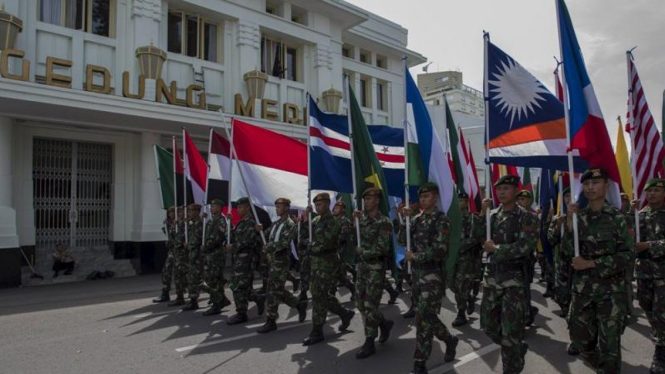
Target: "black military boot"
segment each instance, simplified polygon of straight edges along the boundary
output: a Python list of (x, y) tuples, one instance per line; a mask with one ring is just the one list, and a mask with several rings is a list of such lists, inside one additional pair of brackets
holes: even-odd
[(266, 296), (264, 295), (257, 295), (255, 302), (257, 305), (257, 311), (259, 316), (263, 315), (265, 308)]
[(294, 293), (298, 291), (300, 287), (300, 280), (292, 276), (292, 277), (291, 281), (293, 285), (292, 290)]
[(177, 295), (176, 299), (175, 299), (167, 304), (167, 306), (172, 307), (185, 305), (185, 301), (183, 295)]
[(221, 314), (221, 309), (218, 305), (214, 304), (210, 307), (210, 308), (203, 313), (203, 316), (208, 316), (217, 315)]
[(580, 352), (572, 343), (570, 345), (569, 343), (567, 350), (567, 354), (573, 356), (577, 356), (581, 353)]
[(267, 279), (264, 278), (262, 281), (262, 287), (256, 292), (259, 294), (265, 295), (267, 290)]
[(197, 310), (199, 307), (198, 303), (196, 299), (190, 298), (190, 300), (182, 309), (182, 311), (190, 311)]
[(316, 344), (325, 340), (322, 329), (324, 327), (321, 325), (314, 325), (310, 334), (305, 340), (304, 338), (303, 344), (304, 346), (308, 346)]
[(220, 309), (223, 309), (228, 306), (232, 305), (232, 302), (226, 297), (224, 297), (220, 305)]
[(400, 282), (396, 282), (396, 286), (395, 289), (398, 293), (402, 293), (404, 292), (403, 287), (403, 281), (398, 281)]
[(307, 302), (306, 300), (304, 301), (300, 301), (296, 307), (299, 315), (299, 322), (301, 322), (305, 321), (307, 313)]
[(408, 311), (403, 314), (403, 318), (407, 319), (414, 318), (416, 314), (415, 310), (413, 306), (411, 306)]
[(444, 361), (446, 362), (450, 362), (454, 360), (456, 355), (456, 349), (460, 339), (455, 336), (451, 336), (445, 341), (446, 349), (444, 356)]
[(306, 301), (308, 300), (307, 291), (306, 289), (301, 289), (301, 293), (300, 291), (298, 299), (300, 301)]
[(380, 343), (385, 343), (388, 339), (390, 335), (391, 330), (394, 326), (394, 322), (391, 320), (382, 319), (381, 324), (380, 322), (379, 329), (380, 333), (379, 340)]
[(544, 298), (552, 298), (554, 295), (553, 285), (549, 284), (548, 283), (546, 291), (543, 295)]
[(388, 304), (392, 305), (396, 304), (396, 301), (399, 295), (399, 292), (389, 286), (387, 289), (388, 292), (390, 296), (390, 298), (388, 302)]
[(472, 315), (475, 311), (475, 306), (476, 300), (475, 296), (471, 296), (468, 301), (467, 309), (466, 311), (467, 315)]
[(656, 346), (654, 354), (650, 371), (650, 374), (665, 374), (665, 347)]
[(170, 296), (168, 292), (162, 292), (162, 294), (158, 297), (152, 300), (153, 303), (159, 303), (166, 302), (170, 301)]
[(414, 368), (412, 373), (415, 374), (427, 374), (428, 372), (426, 365), (426, 362), (422, 361), (418, 361), (414, 362)]
[(265, 324), (257, 329), (257, 333), (258, 333), (262, 334), (271, 332), (277, 330), (277, 326), (275, 320), (269, 318), (265, 323)]
[(527, 327), (532, 325), (534, 322), (539, 310), (537, 307), (533, 306), (531, 306), (529, 312), (529, 317), (527, 320), (525, 325), (527, 326)]
[(468, 323), (464, 310), (459, 310), (456, 319), (452, 322), (452, 326), (455, 327), (463, 326), (464, 325)]
[(340, 312), (340, 317), (342, 322), (340, 326), (339, 327), (339, 331), (342, 332), (346, 331), (349, 326), (352, 319), (355, 314), (356, 313), (352, 310), (344, 310), (341, 314)]
[(365, 342), (361, 348), (356, 354), (356, 358), (359, 359), (363, 359), (368, 357), (376, 353), (375, 345), (374, 342), (374, 338), (366, 338)]
[(247, 322), (248, 321), (248, 317), (246, 313), (237, 313), (227, 320), (227, 324), (229, 325), (233, 325)]

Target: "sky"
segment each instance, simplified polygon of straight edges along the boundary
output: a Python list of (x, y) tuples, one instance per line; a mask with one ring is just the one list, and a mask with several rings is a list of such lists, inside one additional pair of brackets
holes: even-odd
[[(358, 6), (401, 25), (409, 31), (409, 49), (424, 55), (432, 63), (428, 72), (451, 70), (463, 71), (465, 84), (481, 90), (483, 83), (483, 30), (490, 32), (492, 42), (511, 56), (534, 75), (553, 92), (554, 83), (553, 72), (556, 66), (554, 56), (560, 57), (554, 0), (346, 0)], [(627, 83), (626, 50), (637, 46), (633, 54), (652, 114), (659, 129), (661, 129), (663, 93), (665, 86), (665, 0), (568, 0), (567, 3), (585, 59), (586, 65), (604, 115), (612, 141), (616, 141), (618, 115), (625, 119), (627, 96)], [(422, 73), (421, 66), (411, 69), (413, 75)]]

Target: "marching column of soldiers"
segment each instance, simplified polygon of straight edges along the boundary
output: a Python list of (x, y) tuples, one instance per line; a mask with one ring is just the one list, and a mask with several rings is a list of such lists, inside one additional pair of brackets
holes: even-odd
[[(384, 192), (374, 187), (362, 192), (363, 208), (347, 217), (347, 206), (339, 200), (331, 210), (331, 197), (326, 193), (317, 194), (301, 218), (290, 217), (290, 199), (280, 198), (275, 201), (277, 220), (265, 228), (253, 219), (249, 198), (240, 198), (236, 203), (240, 221), (230, 227), (231, 215), (222, 216), (223, 200), (212, 200), (210, 207), (211, 218), (201, 219), (201, 206), (169, 207), (164, 225), (167, 253), (162, 278), (162, 293), (153, 302), (168, 302), (168, 306), (182, 306), (183, 311), (197, 310), (200, 292), (208, 292), (210, 307), (203, 316), (217, 315), (233, 303), (226, 297), (224, 267), (230, 253), (233, 270), (229, 284), (237, 313), (226, 321), (230, 325), (248, 322), (249, 302), (256, 303), (258, 316), (266, 311), (265, 324), (256, 330), (263, 334), (277, 330), (278, 308), (282, 302), (297, 311), (299, 323), (306, 321), (308, 304), (312, 307), (312, 328), (302, 345), (309, 346), (325, 341), (323, 329), (329, 311), (340, 317), (339, 332), (346, 332), (356, 312), (342, 305), (336, 295), (339, 286), (348, 288), (363, 320), (365, 342), (355, 353), (359, 360), (376, 354), (375, 340), (386, 343), (396, 322), (386, 318), (379, 307), (385, 290), (394, 304), (405, 280), (411, 289), (410, 307), (404, 318), (415, 317), (416, 341), (413, 357), (413, 373), (425, 373), (435, 337), (445, 344), (444, 362), (454, 361), (460, 338), (452, 334), (439, 316), (448, 278), (454, 281), (448, 286), (454, 294), (458, 314), (450, 324), (458, 328), (468, 323), (467, 315), (475, 313), (476, 300), (481, 290), (480, 329), (501, 348), (503, 374), (522, 373), (529, 347), (525, 333), (539, 311), (531, 302), (531, 284), (534, 280), (534, 265), (538, 262), (546, 290), (543, 297), (551, 297), (560, 308), (559, 315), (567, 321), (570, 339), (567, 354), (579, 357), (598, 373), (621, 373), (621, 336), (632, 321), (633, 279), (637, 282), (636, 298), (651, 327), (655, 348), (650, 373), (665, 374), (665, 179), (652, 179), (644, 187), (646, 202), (632, 201), (619, 210), (606, 201), (611, 187), (606, 172), (596, 167), (581, 174), (582, 193), (587, 203), (583, 208), (572, 201), (569, 187), (562, 192), (564, 210), (546, 217), (545, 235), (554, 252), (548, 257), (540, 240), (540, 214), (533, 210), (533, 196), (530, 191), (519, 191), (519, 176), (505, 175), (494, 184), (499, 207), (493, 208), (492, 200), (484, 199), (479, 213), (469, 213), (469, 196), (463, 192), (458, 195), (461, 211), (461, 242), (453, 274), (447, 274), (446, 262), (451, 251), (452, 221), (436, 207), (441, 198), (438, 186), (428, 182), (419, 187), (417, 204), (399, 204), (397, 217), (392, 221), (378, 210)], [(410, 222), (410, 250), (405, 252), (399, 273), (394, 270), (394, 240), (405, 247), (407, 240), (406, 222)], [(256, 291), (253, 286), (255, 273), (261, 274), (264, 286)], [(397, 289), (393, 288), (386, 273), (391, 268)], [(170, 298), (171, 282), (175, 283), (175, 300)], [(293, 293), (286, 288), (286, 280), (293, 282)], [(572, 217), (577, 216), (577, 228)]]

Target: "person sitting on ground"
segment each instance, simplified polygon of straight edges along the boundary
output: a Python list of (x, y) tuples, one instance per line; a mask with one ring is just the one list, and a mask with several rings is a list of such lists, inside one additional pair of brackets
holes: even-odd
[(64, 275), (71, 275), (74, 269), (78, 264), (72, 256), (66, 252), (66, 247), (61, 243), (56, 244), (56, 251), (53, 255), (53, 259), (54, 261), (52, 269), (54, 272), (53, 277), (56, 278), (60, 270), (65, 270)]

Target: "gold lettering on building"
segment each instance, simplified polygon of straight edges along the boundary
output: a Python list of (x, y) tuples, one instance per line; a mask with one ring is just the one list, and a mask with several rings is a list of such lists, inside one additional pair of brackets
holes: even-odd
[(274, 121), (278, 121), (279, 120), (279, 116), (278, 112), (270, 110), (269, 111), (269, 107), (275, 107), (279, 104), (277, 101), (268, 99), (263, 99), (262, 102), (262, 118), (265, 119)]
[(242, 95), (238, 93), (234, 96), (235, 102), (235, 114), (242, 116), (250, 117), (254, 117), (254, 108), (255, 98), (251, 97), (249, 98), (246, 105), (243, 104), (243, 100)]
[(166, 98), (167, 103), (172, 105), (176, 104), (177, 96), (177, 81), (172, 81), (170, 85), (170, 90), (163, 79), (159, 78), (156, 81), (156, 102), (162, 103), (164, 98)]
[(297, 105), (290, 103), (284, 103), (283, 106), (283, 122), (293, 124), (303, 124), (299, 117), (300, 111)]
[[(186, 96), (186, 103), (187, 107), (201, 109), (207, 109), (206, 100), (206, 95), (204, 91), (202, 86), (197, 84), (193, 84), (187, 87)], [(195, 101), (195, 93), (198, 98), (198, 105)]]
[[(110, 81), (111, 83), (111, 76), (110, 72), (107, 68), (100, 66), (91, 65), (87, 65), (86, 70), (86, 77), (85, 90), (88, 91), (103, 94), (110, 94), (111, 92)], [(102, 84), (98, 85), (94, 84), (94, 79), (96, 74), (100, 74), (102, 77)]]
[[(23, 81), (29, 81), (30, 61), (23, 59), (25, 53), (23, 51), (13, 50), (3, 50), (2, 53), (2, 57), (0, 61), (0, 75), (4, 78)], [(11, 74), (9, 70), (10, 57), (21, 59), (22, 63), (21, 74)]]
[(130, 84), (130, 72), (123, 72), (123, 87), (122, 91), (124, 97), (134, 99), (138, 99), (140, 100), (144, 98), (145, 94), (145, 75), (139, 75), (138, 90), (139, 90), (138, 94), (132, 94)]
[(47, 57), (46, 64), (46, 83), (53, 86), (65, 88), (72, 88), (72, 83), (71, 85), (72, 80), (71, 76), (60, 74), (54, 73), (54, 67), (58, 67), (71, 69), (73, 65), (73, 62), (69, 60), (55, 58), (51, 57)]

